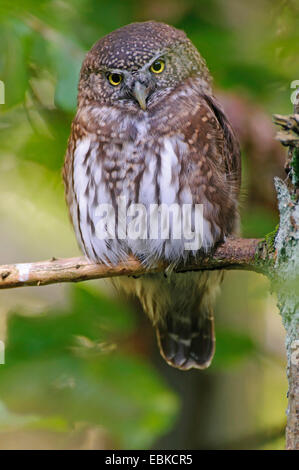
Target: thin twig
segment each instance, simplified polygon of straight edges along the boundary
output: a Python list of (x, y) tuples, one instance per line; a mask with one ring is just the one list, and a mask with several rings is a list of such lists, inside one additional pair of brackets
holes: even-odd
[[(108, 266), (104, 264), (94, 264), (83, 257), (78, 258), (60, 259), (53, 259), (47, 261), (22, 264), (6, 265), (0, 266), (0, 289), (5, 289), (26, 286), (38, 286), (66, 282), (79, 282), (94, 279), (118, 276), (136, 276), (148, 273), (161, 272), (167, 268), (167, 263), (160, 263), (156, 266), (149, 269), (136, 259), (130, 256), (127, 261), (114, 266)], [(234, 269), (249, 270), (259, 272), (266, 272), (266, 267), (262, 261), (267, 259), (266, 252), (266, 246), (261, 239), (251, 239), (231, 238), (221, 245), (210, 255), (177, 267), (174, 271), (181, 272), (200, 270), (229, 269)]]

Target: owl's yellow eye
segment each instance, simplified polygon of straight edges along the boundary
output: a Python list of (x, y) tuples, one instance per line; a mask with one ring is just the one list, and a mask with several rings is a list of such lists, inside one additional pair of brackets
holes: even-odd
[(165, 62), (163, 60), (159, 59), (154, 62), (153, 63), (150, 67), (150, 71), (156, 74), (158, 74), (162, 73), (165, 67)]
[(109, 83), (114, 86), (116, 86), (120, 84), (123, 78), (122, 75), (115, 73), (110, 73), (108, 76)]

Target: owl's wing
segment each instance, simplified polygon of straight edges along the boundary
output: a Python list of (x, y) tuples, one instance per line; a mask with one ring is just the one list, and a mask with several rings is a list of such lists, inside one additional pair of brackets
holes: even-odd
[(228, 175), (233, 175), (238, 187), (237, 189), (240, 190), (241, 176), (241, 162), (240, 147), (239, 142), (227, 117), (225, 114), (221, 105), (215, 97), (211, 95), (202, 95), (203, 100), (216, 118), (219, 124), (223, 134), (222, 136), (219, 136), (219, 145), (225, 159), (225, 164)]
[(217, 100), (212, 95), (198, 93), (191, 106), (188, 101), (188, 115), (183, 128), (184, 139), (188, 147), (188, 156), (185, 173), (187, 182), (192, 194), (193, 203), (204, 205), (204, 217), (211, 229), (211, 236), (207, 242), (211, 247), (217, 242), (238, 231), (238, 198), (240, 190), (241, 176), (241, 164), (239, 143), (225, 114)]
[(73, 191), (73, 165), (74, 153), (76, 145), (76, 138), (72, 128), (72, 131), (68, 141), (68, 144), (65, 156), (64, 164), (62, 172), (63, 179), (65, 187), (65, 196), (68, 208), (69, 208), (69, 215), (71, 216), (71, 220), (73, 221), (72, 214), (75, 213), (74, 207), (73, 207), (75, 203), (75, 199)]

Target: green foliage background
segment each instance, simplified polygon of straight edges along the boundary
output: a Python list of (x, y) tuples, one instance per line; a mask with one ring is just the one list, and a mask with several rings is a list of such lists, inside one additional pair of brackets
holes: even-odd
[[(152, 19), (165, 21), (185, 30), (207, 60), (217, 88), (245, 96), (269, 112), (291, 112), (290, 82), (298, 78), (298, 5), (296, 1), (268, 0), (241, 2), (234, 0), (197, 0), (173, 1), (115, 0), (111, 2), (99, 0), (21, 0), (0, 0), (0, 78), (5, 84), (5, 105), (0, 106), (0, 219), (1, 263), (35, 261), (41, 258), (76, 256), (78, 251), (67, 217), (61, 180), (61, 169), (72, 118), (76, 107), (76, 90), (80, 66), (85, 53), (98, 38), (127, 23)], [(62, 286), (1, 293), (0, 334), (6, 341), (6, 366), (0, 366), (0, 431), (4, 448), (8, 433), (21, 433), (21, 447), (26, 433), (31, 436), (30, 446), (40, 445), (35, 431), (64, 435), (53, 447), (71, 446), (68, 439), (74, 434), (93, 428), (99, 429), (100, 444), (122, 448), (147, 448), (155, 445), (159, 437), (174, 429), (179, 419), (182, 399), (172, 384), (151, 358), (127, 347), (134, 336), (142, 334), (139, 317), (129, 308), (109, 297), (105, 286), (99, 291), (99, 283), (90, 283), (70, 288)], [(269, 395), (269, 410), (262, 399), (253, 423), (243, 415), (244, 427), (230, 423), (229, 432), (231, 441), (257, 427), (262, 429), (282, 423), (285, 403), (281, 398), (285, 385), (282, 359), (277, 351), (267, 350), (264, 331), (269, 303), (266, 293), (267, 285), (260, 277), (231, 275), (224, 287), (221, 301), (226, 317), (220, 317), (217, 333), (217, 351), (214, 363), (208, 374), (212, 377), (238, 377), (241, 382), (252, 367), (273, 367), (272, 379), (267, 379), (251, 393), (253, 397), (262, 386), (263, 394)], [(257, 207), (253, 215), (249, 209), (244, 211), (243, 236), (261, 236), (275, 225), (275, 214)], [(217, 419), (211, 418), (209, 434), (216, 435)], [(226, 423), (216, 442), (224, 442), (228, 427)], [(254, 403), (243, 395), (249, 413)], [(210, 408), (218, 407), (221, 399), (215, 396)], [(282, 337), (278, 320), (274, 334)], [(254, 316), (258, 312), (263, 312), (264, 323)], [(273, 440), (272, 447), (282, 445), (282, 441)], [(278, 394), (270, 396), (274, 385)], [(230, 404), (236, 399), (231, 391)], [(246, 316), (255, 317), (252, 323)], [(239, 315), (246, 319), (240, 322)]]

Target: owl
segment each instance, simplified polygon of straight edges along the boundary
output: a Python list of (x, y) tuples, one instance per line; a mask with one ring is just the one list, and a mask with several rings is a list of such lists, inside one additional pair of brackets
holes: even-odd
[[(213, 95), (210, 75), (204, 60), (184, 32), (166, 24), (150, 21), (130, 24), (112, 32), (98, 41), (87, 54), (81, 69), (78, 91), (78, 107), (72, 126), (66, 154), (63, 174), (69, 212), (78, 242), (87, 257), (94, 263), (118, 264), (133, 255), (149, 269), (162, 261), (169, 267), (164, 273), (144, 275), (138, 278), (120, 278), (114, 281), (117, 287), (138, 298), (156, 330), (158, 343), (161, 354), (168, 364), (182, 370), (207, 368), (211, 361), (215, 348), (213, 304), (223, 276), (219, 271), (176, 273), (174, 267), (209, 252), (220, 242), (238, 231), (238, 203), (241, 167), (239, 146), (230, 124), (221, 107)], [(191, 239), (182, 228), (189, 226), (187, 233), (193, 235), (197, 243), (186, 243)], [(200, 224), (196, 224), (198, 207), (201, 215)]]

